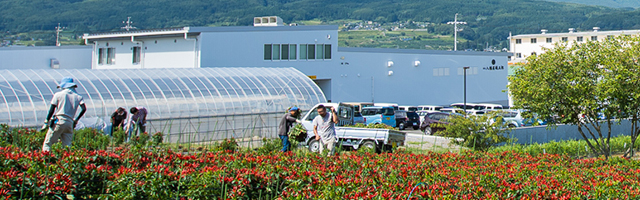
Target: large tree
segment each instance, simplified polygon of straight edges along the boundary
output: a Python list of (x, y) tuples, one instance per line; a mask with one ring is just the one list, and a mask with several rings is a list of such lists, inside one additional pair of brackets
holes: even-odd
[[(552, 49), (547, 49), (545, 53), (537, 56), (530, 56), (522, 68), (516, 70), (515, 75), (509, 78), (511, 83), (508, 87), (513, 99), (515, 107), (529, 109), (543, 117), (557, 117), (561, 123), (577, 125), (579, 132), (586, 141), (592, 152), (597, 155), (603, 155), (608, 158), (611, 154), (609, 143), (611, 135), (611, 126), (619, 123), (621, 119), (631, 118), (631, 134), (632, 142), (625, 156), (632, 156), (635, 141), (640, 131), (638, 127), (638, 112), (640, 108), (640, 66), (638, 62), (640, 55), (640, 37), (622, 36), (599, 41), (590, 41), (583, 43), (559, 43)], [(609, 127), (603, 131), (603, 126)]]

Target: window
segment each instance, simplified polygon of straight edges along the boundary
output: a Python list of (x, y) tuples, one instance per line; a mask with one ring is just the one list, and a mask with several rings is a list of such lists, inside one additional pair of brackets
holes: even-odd
[(329, 44), (325, 44), (324, 47), (324, 59), (331, 59), (331, 45)]
[(324, 45), (320, 44), (318, 45), (316, 45), (316, 59), (323, 59), (324, 57)]
[(307, 59), (310, 60), (315, 59), (315, 45), (311, 44), (308, 44), (307, 47)]
[(562, 37), (562, 39), (561, 39), (563, 42), (567, 42), (568, 41), (568, 37)]
[(272, 60), (280, 60), (280, 44), (272, 44)]
[(520, 53), (516, 53), (516, 58), (522, 58), (522, 54)]
[(305, 44), (301, 44), (300, 47), (300, 59), (302, 60), (306, 60), (307, 58), (307, 45)]
[(531, 40), (531, 43), (537, 43), (537, 38), (531, 38), (530, 42)]
[(597, 36), (591, 36), (591, 40), (593, 41), (597, 41), (598, 40)]
[(612, 35), (607, 35), (607, 39), (613, 39), (615, 37)]
[(137, 47), (133, 47), (133, 58), (132, 63), (135, 64), (139, 64), (141, 60), (141, 47), (135, 46)]
[(552, 38), (546, 38), (546, 43), (552, 43)]
[(522, 40), (520, 39), (516, 39), (515, 42), (517, 44), (521, 44), (522, 42)]
[(288, 60), (289, 58), (289, 45), (287, 44), (283, 44), (281, 47), (281, 55), (282, 53), (281, 59), (284, 60)]
[(107, 57), (106, 64), (111, 65), (115, 64), (115, 48), (107, 48)]
[(578, 36), (576, 40), (579, 42), (582, 42), (583, 41), (583, 37), (582, 36)]
[(290, 44), (289, 47), (289, 60), (296, 60), (297, 58), (297, 53), (296, 49), (297, 50), (296, 46), (298, 45), (295, 44)]
[(538, 55), (537, 54), (536, 52), (532, 52), (531, 55), (532, 56)]
[[(300, 59), (303, 60), (312, 60), (319, 59), (317, 60), (326, 59), (331, 59), (331, 45), (329, 44), (300, 44)], [(292, 45), (290, 50), (288, 51), (294, 51), (295, 53), (295, 45)], [(291, 59), (295, 59), (295, 55), (289, 58)]]
[(102, 65), (105, 64), (106, 55), (106, 51), (105, 48), (99, 48), (98, 51), (98, 64)]
[(270, 60), (272, 59), (272, 55), (271, 51), (272, 49), (272, 45), (270, 44), (265, 44), (264, 47), (264, 60)]

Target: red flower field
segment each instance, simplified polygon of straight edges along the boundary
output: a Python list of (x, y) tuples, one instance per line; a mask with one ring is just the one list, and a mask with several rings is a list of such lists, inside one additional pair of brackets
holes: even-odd
[(185, 154), (162, 148), (140, 148), (128, 149), (118, 148), (112, 151), (75, 149), (55, 149), (50, 153), (35, 151), (24, 153), (19, 149), (10, 146), (0, 148), (0, 195), (4, 198), (53, 198), (69, 194), (85, 198), (136, 199), (298, 199), (534, 199), (640, 199), (640, 166), (638, 161), (619, 158), (603, 159), (572, 159), (568, 157), (548, 154), (537, 156), (508, 152), (496, 153), (475, 152), (415, 154), (401, 152), (378, 154), (355, 152), (333, 157), (321, 157), (317, 154), (295, 153), (270, 153), (262, 154), (251, 151), (231, 152), (227, 151)]

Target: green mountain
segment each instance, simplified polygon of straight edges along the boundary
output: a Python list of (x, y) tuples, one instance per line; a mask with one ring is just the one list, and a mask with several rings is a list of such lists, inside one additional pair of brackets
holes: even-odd
[(545, 28), (551, 32), (561, 32), (571, 28), (590, 30), (591, 26), (598, 25), (604, 30), (611, 29), (624, 29), (638, 27), (640, 21), (636, 20), (616, 19), (620, 14), (632, 16), (635, 11), (595, 6), (561, 3), (538, 0), (356, 0), (347, 1), (335, 0), (156, 0), (0, 0), (0, 34), (40, 31), (52, 31), (57, 24), (67, 27), (67, 31), (77, 33), (98, 32), (119, 30), (123, 26), (122, 21), (131, 16), (135, 26), (142, 29), (189, 26), (249, 26), (253, 21), (253, 17), (278, 15), (290, 24), (310, 20), (319, 20), (326, 24), (346, 19), (372, 21), (383, 23), (414, 21), (428, 23), (429, 32), (438, 35), (452, 35), (453, 28), (445, 23), (453, 20), (455, 13), (460, 13), (459, 20), (467, 22), (459, 36), (476, 44), (471, 46), (483, 46), (488, 45), (506, 47), (506, 39), (511, 31), (513, 34), (536, 33)]
[(547, 1), (559, 2), (563, 2), (581, 4), (588, 5), (605, 6), (615, 8), (639, 8), (640, 6), (640, 1), (636, 0), (549, 0)]

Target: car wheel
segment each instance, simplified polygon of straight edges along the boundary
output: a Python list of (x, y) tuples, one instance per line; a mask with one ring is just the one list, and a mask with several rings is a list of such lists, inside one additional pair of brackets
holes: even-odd
[(413, 130), (418, 130), (419, 128), (419, 126), (413, 126)]
[(314, 139), (310, 140), (310, 141), (307, 149), (311, 152), (315, 152), (314, 153), (319, 151), (319, 145), (321, 145), (319, 141)]
[(509, 124), (508, 127), (510, 128), (514, 128), (517, 127), (513, 124)]
[(398, 125), (399, 130), (404, 130), (405, 128), (405, 124), (406, 123), (402, 122)]
[(431, 127), (426, 127), (424, 131), (425, 134), (428, 135), (432, 135), (432, 131)]
[(379, 150), (378, 148), (378, 144), (377, 146), (376, 143), (372, 141), (366, 141), (363, 143), (362, 144), (360, 148), (364, 148), (373, 149), (377, 154)]

